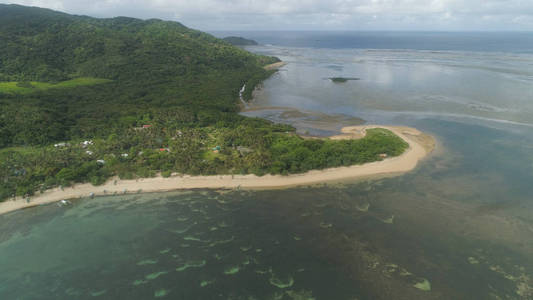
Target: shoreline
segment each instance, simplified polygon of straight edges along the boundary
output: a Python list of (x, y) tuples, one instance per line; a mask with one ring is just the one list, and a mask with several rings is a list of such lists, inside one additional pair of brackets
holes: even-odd
[(283, 61), (279, 61), (281, 62), (278, 62), (264, 66), (263, 68), (266, 70), (276, 70), (286, 65), (287, 63)]
[(365, 164), (309, 171), (301, 174), (285, 175), (266, 175), (260, 177), (252, 174), (246, 175), (218, 175), (202, 176), (176, 175), (166, 178), (160, 176), (152, 178), (145, 178), (130, 180), (121, 180), (117, 178), (112, 178), (102, 185), (94, 187), (91, 183), (78, 184), (63, 189), (57, 188), (48, 190), (30, 197), (30, 203), (21, 197), (0, 202), (0, 215), (17, 210), (65, 200), (107, 195), (164, 192), (179, 190), (198, 189), (275, 189), (314, 185), (323, 183), (353, 179), (364, 179), (378, 176), (383, 177), (399, 176), (414, 169), (418, 163), (433, 151), (435, 147), (435, 138), (421, 132), (414, 128), (397, 126), (363, 125), (343, 127), (342, 134), (330, 137), (332, 139), (356, 139), (364, 137), (367, 129), (382, 128), (390, 130), (409, 144), (409, 148), (399, 156)]

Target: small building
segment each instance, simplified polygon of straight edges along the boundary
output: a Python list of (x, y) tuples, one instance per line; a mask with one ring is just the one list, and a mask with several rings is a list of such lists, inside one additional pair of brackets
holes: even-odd
[(388, 156), (388, 154), (384, 153), (380, 154), (379, 153), (379, 157), (383, 159), (387, 158)]
[(64, 142), (60, 143), (54, 144), (54, 147), (59, 148), (61, 148), (69, 146), (69, 144)]
[(152, 125), (143, 125), (142, 127), (143, 129), (147, 129), (152, 127)]
[(238, 150), (240, 154), (243, 155), (253, 152), (253, 150), (247, 147), (241, 146), (237, 146), (237, 152)]
[(127, 158), (129, 155), (130, 154), (124, 153), (120, 155), (122, 156), (121, 157)]
[(80, 145), (84, 148), (89, 147), (87, 146), (93, 145), (93, 142), (90, 140), (86, 140), (88, 141), (81, 142)]
[(97, 160), (97, 163), (103, 165), (105, 164), (105, 160)]
[(87, 155), (93, 155), (93, 152), (88, 150), (86, 152)]
[(217, 147), (213, 147), (212, 150), (213, 152), (218, 151), (216, 153), (220, 152), (221, 151), (221, 147), (219, 146), (215, 146)]

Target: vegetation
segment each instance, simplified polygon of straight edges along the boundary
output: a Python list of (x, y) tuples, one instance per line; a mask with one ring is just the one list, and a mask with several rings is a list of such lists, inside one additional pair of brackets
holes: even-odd
[(25, 94), (37, 91), (41, 91), (53, 88), (71, 88), (81, 86), (87, 86), (99, 84), (108, 83), (112, 81), (107, 79), (92, 78), (86, 77), (88, 78), (78, 78), (56, 83), (40, 82), (33, 81), (31, 82), (0, 82), (0, 94)]
[(272, 73), (262, 67), (280, 59), (255, 55), (201, 32), (190, 29), (178, 23), (155, 20), (144, 21), (130, 18), (99, 19), (69, 15), (48, 10), (14, 5), (0, 5), (0, 199), (4, 200), (14, 195), (30, 195), (39, 190), (81, 182), (90, 182), (98, 186), (114, 175), (125, 179), (154, 176), (159, 173), (168, 177), (174, 172), (192, 174), (284, 174), (304, 172), (309, 170), (368, 162), (381, 159), (379, 154), (397, 155), (404, 151), (406, 144), (392, 133), (382, 130), (370, 130), (367, 137), (358, 141), (333, 141), (302, 138), (294, 134), (293, 127), (238, 115), (238, 97), (240, 88), (246, 83), (245, 99), (250, 99), (253, 88)]
[(331, 77), (333, 78), (329, 78), (332, 82), (337, 83), (344, 83), (348, 81), (357, 80), (361, 80), (358, 78), (342, 77)]
[(229, 36), (231, 37), (227, 37), (223, 38), (223, 40), (235, 46), (249, 46), (258, 45), (258, 43), (256, 41), (248, 39), (241, 37)]

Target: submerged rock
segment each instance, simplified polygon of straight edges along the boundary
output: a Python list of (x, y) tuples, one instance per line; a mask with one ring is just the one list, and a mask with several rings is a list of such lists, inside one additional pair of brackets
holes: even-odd
[(431, 286), (430, 282), (426, 279), (423, 279), (422, 281), (415, 284), (413, 286), (418, 289), (424, 291), (429, 291), (431, 290)]
[(471, 264), (478, 264), (480, 263), (479, 260), (478, 260), (474, 257), (468, 257), (468, 262)]
[(180, 272), (188, 269), (189, 268), (199, 268), (205, 266), (206, 262), (207, 261), (203, 260), (201, 261), (196, 261), (186, 262), (183, 266), (176, 268), (176, 271)]
[(132, 283), (135, 287), (136, 286), (147, 283), (149, 281), (145, 280), (140, 279), (136, 280)]
[(329, 228), (333, 227), (333, 224), (329, 223), (321, 222), (320, 225), (321, 228)]
[(312, 296), (312, 292), (310, 291), (303, 290), (299, 291), (287, 291), (286, 293), (291, 299), (296, 300), (314, 300), (316, 299)]
[(222, 244), (228, 243), (233, 241), (236, 238), (233, 236), (229, 239), (225, 240), (215, 241), (209, 244), (209, 247), (213, 247), (217, 245)]
[(200, 286), (203, 287), (204, 287), (213, 283), (214, 283), (215, 280), (211, 280), (207, 281), (209, 280), (203, 280), (205, 281), (201, 281)]
[(361, 206), (358, 205), (356, 206), (357, 210), (361, 211), (362, 212), (368, 212), (370, 205), (371, 204), (367, 203)]
[(137, 262), (137, 265), (141, 266), (146, 265), (156, 264), (158, 261), (159, 260), (151, 259), (148, 259), (144, 260)]
[(195, 222), (194, 224), (187, 226), (188, 227), (172, 230), (170, 231), (178, 234), (182, 234), (185, 233), (189, 230), (195, 225), (197, 224)]
[(160, 271), (162, 272), (157, 272), (146, 275), (145, 278), (148, 280), (153, 280), (159, 277), (159, 276), (169, 273), (166, 271)]
[(394, 222), (394, 215), (390, 216), (392, 217), (382, 220), (383, 223), (389, 224), (393, 224)]
[(224, 274), (228, 275), (232, 275), (238, 273), (240, 271), (240, 267), (238, 266), (235, 266), (227, 268), (224, 272)]
[(241, 246), (240, 249), (241, 251), (246, 252), (253, 248), (252, 246)]
[(166, 296), (169, 292), (168, 290), (164, 289), (160, 289), (154, 292), (154, 297), (162, 297)]
[(90, 296), (97, 297), (103, 295), (108, 291), (106, 290), (102, 290), (100, 291), (96, 291), (89, 293), (92, 295)]
[(289, 276), (286, 281), (284, 281), (278, 278), (273, 274), (269, 281), (271, 284), (279, 288), (283, 288), (282, 289), (291, 287), (294, 283), (294, 280), (292, 276)]
[(165, 254), (171, 251), (171, 249), (169, 248), (165, 248), (167, 249), (164, 249), (158, 252), (161, 254)]

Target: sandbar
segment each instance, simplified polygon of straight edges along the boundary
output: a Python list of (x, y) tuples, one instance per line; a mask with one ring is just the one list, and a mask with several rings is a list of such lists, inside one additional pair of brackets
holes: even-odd
[(266, 70), (276, 70), (286, 65), (287, 63), (282, 61), (280, 62), (279, 62), (267, 65), (263, 67)]

